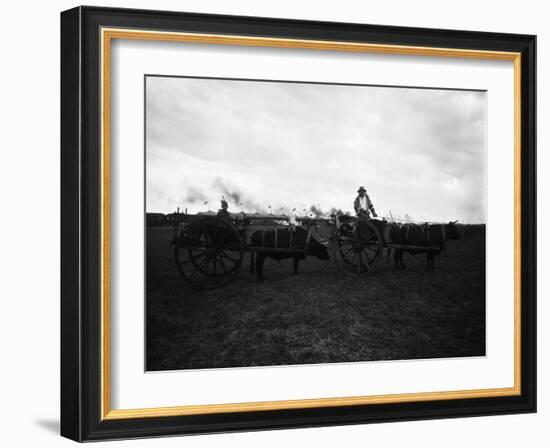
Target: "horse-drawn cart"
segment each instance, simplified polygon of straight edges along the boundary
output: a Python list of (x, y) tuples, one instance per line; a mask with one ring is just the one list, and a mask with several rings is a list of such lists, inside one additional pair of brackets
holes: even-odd
[[(289, 229), (291, 226), (288, 218), (284, 216), (239, 214), (220, 217), (213, 214), (207, 215), (188, 215), (177, 212), (173, 217), (174, 235), (173, 241), (175, 262), (180, 275), (187, 281), (201, 288), (210, 289), (222, 286), (233, 279), (241, 269), (245, 252), (263, 251), (292, 252), (303, 250), (305, 256), (308, 250), (308, 242), (312, 233), (308, 230), (305, 246), (295, 246), (291, 243), (286, 243), (286, 247), (280, 247), (276, 241), (271, 250), (263, 245), (253, 244), (250, 236), (253, 230), (264, 229)], [(385, 221), (379, 220), (359, 220), (355, 217), (343, 216), (333, 216), (330, 243), (330, 252), (340, 270), (351, 275), (365, 275), (372, 271), (381, 259), (385, 243), (383, 238)]]

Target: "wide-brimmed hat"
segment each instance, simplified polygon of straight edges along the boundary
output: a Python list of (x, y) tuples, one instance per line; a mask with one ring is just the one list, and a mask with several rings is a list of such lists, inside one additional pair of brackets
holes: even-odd
[(359, 193), (368, 191), (363, 187), (365, 186), (360, 186), (358, 190), (356, 191)]

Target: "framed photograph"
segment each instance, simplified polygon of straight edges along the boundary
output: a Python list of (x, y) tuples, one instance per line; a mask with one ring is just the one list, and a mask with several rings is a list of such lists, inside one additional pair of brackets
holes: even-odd
[(535, 36), (153, 11), (79, 7), (61, 13), (61, 116), (62, 224), (61, 434), (78, 441), (536, 412), (536, 273)]

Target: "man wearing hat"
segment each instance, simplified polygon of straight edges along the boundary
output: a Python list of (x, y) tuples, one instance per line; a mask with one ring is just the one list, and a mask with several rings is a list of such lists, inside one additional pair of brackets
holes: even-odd
[(356, 214), (359, 218), (363, 218), (370, 219), (370, 211), (374, 217), (377, 217), (377, 214), (364, 186), (360, 186), (358, 190), (358, 195), (354, 202), (354, 209)]

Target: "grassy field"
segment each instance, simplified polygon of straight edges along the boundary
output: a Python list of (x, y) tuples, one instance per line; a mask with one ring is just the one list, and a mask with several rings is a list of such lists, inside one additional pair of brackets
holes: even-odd
[(327, 262), (310, 257), (300, 264), (300, 275), (292, 278), (292, 261), (266, 260), (264, 271), (266, 279), (262, 284), (248, 273), (248, 253), (239, 277), (222, 289), (210, 291), (196, 290), (180, 278), (175, 266), (170, 245), (171, 228), (147, 228), (147, 344), (147, 370), (165, 370), (386, 360), (473, 356), (485, 355), (485, 226), (463, 226), (463, 240), (448, 243), (448, 252), (436, 260), (436, 270), (430, 271), (425, 268), (426, 256), (405, 255), (406, 271), (399, 271), (384, 259), (373, 274), (361, 278), (347, 277), (340, 273), (332, 260)]

